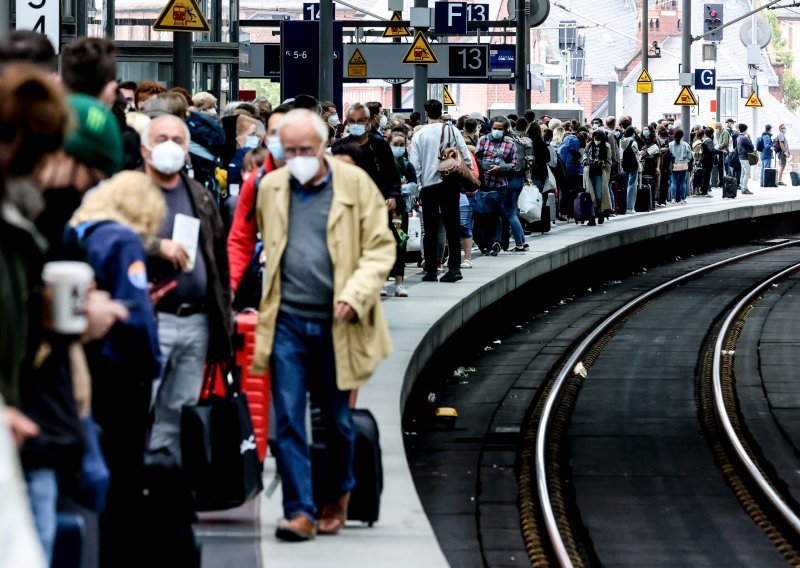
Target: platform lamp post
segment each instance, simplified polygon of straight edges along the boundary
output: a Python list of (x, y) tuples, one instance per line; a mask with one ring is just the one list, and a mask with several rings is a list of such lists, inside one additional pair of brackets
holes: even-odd
[(320, 0), (319, 13), (319, 26), (320, 31), (319, 46), (320, 59), (319, 60), (319, 91), (318, 96), (319, 100), (325, 100), (330, 101), (334, 100), (334, 87), (333, 83), (334, 71), (333, 32), (334, 11), (333, 4), (333, 0)]
[[(692, 38), (691, 34), (692, 20), (692, 13), (691, 15), (692, 4), (691, 0), (682, 0), (682, 54), (681, 71), (684, 73), (690, 73), (692, 68), (691, 65), (691, 48)], [(684, 105), (681, 109), (681, 126), (688, 138), (690, 128), (690, 107)]]

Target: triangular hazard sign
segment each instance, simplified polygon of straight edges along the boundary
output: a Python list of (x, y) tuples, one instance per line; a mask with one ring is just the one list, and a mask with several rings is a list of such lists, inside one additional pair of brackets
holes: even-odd
[(443, 97), (443, 105), (446, 106), (456, 106), (456, 103), (453, 98), (449, 91), (447, 86), (445, 84), (444, 88)]
[(674, 105), (679, 106), (694, 106), (699, 104), (698, 100), (694, 94), (688, 86), (684, 86), (678, 97), (674, 103)]
[(176, 31), (199, 32), (210, 32), (210, 27), (196, 0), (170, 0), (166, 6), (155, 21), (152, 27), (154, 31)]
[(637, 82), (642, 83), (652, 83), (652, 79), (646, 69), (643, 69), (637, 80)]
[(762, 102), (755, 91), (753, 91), (747, 101), (745, 105), (747, 107), (764, 107)]
[(362, 65), (366, 64), (366, 61), (358, 48), (357, 48), (349, 60), (348, 64), (353, 65)]
[[(384, 38), (409, 37), (412, 35), (410, 31), (407, 27), (387, 27), (381, 36)], [(389, 21), (402, 21), (402, 17), (400, 11), (395, 11)]]
[(439, 61), (432, 49), (430, 44), (422, 31), (418, 31), (415, 36), (413, 42), (403, 58), (402, 63), (407, 64), (438, 64)]

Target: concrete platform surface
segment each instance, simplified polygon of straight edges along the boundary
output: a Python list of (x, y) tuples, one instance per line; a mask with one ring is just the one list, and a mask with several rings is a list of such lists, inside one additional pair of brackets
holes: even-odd
[[(352, 523), (337, 537), (318, 537), (314, 542), (299, 544), (279, 543), (273, 536), (277, 521), (282, 515), (280, 489), (269, 498), (262, 494), (259, 498), (260, 561), (264, 566), (329, 568), (384, 567), (414, 566), (432, 568), (448, 565), (417, 495), (405, 456), (401, 423), (403, 407), (416, 377), (436, 350), (464, 323), (518, 286), (570, 262), (618, 247), (693, 228), (783, 213), (800, 212), (800, 190), (789, 187), (754, 189), (755, 195), (723, 200), (718, 190), (713, 198), (689, 198), (687, 205), (672, 205), (652, 212), (614, 217), (601, 226), (592, 227), (561, 223), (548, 234), (528, 237), (531, 250), (526, 254), (502, 253), (496, 258), (484, 258), (477, 254), (472, 269), (463, 270), (464, 280), (456, 284), (422, 283), (417, 269), (407, 269), (409, 298), (387, 298), (384, 305), (394, 344), (394, 353), (379, 368), (370, 382), (359, 394), (359, 406), (371, 409), (380, 425), (385, 479), (380, 521), (371, 528)], [(271, 481), (275, 468), (274, 459), (267, 459), (265, 483)], [(231, 554), (226, 565), (241, 567)], [(220, 539), (212, 539), (206, 546), (222, 546)]]

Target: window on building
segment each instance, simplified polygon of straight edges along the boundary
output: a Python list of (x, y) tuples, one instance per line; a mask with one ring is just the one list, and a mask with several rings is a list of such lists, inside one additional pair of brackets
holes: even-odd
[(738, 106), (739, 90), (734, 87), (721, 87), (719, 95), (720, 114), (723, 119), (728, 118), (737, 118), (738, 114)]

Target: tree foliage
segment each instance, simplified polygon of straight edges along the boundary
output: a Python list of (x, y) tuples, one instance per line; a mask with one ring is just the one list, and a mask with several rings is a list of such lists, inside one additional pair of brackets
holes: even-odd
[(784, 103), (792, 112), (796, 112), (800, 106), (800, 79), (793, 74), (792, 69), (794, 59), (794, 55), (788, 46), (779, 22), (777, 15), (774, 11), (770, 10), (764, 15), (765, 19), (770, 25), (772, 33), (772, 46), (775, 52), (780, 58), (785, 66), (782, 79), (784, 98)]

